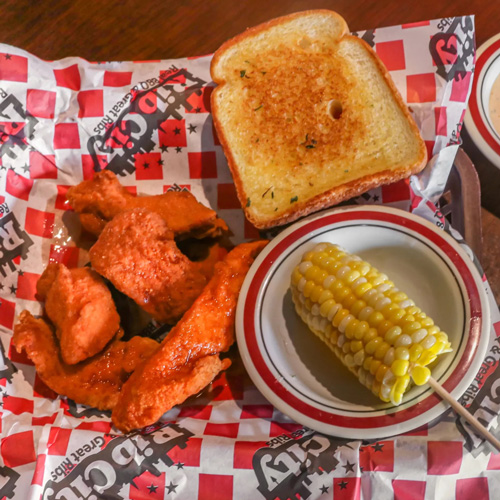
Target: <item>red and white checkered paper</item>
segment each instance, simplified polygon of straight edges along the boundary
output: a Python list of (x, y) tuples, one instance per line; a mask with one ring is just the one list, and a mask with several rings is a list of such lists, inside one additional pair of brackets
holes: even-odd
[[(48, 261), (64, 262), (69, 268), (86, 264), (87, 254), (73, 244), (78, 232), (77, 218), (65, 201), (66, 188), (92, 176), (97, 169), (110, 168), (122, 174), (120, 181), (135, 194), (157, 194), (169, 189), (189, 189), (202, 202), (213, 207), (232, 229), (235, 243), (258, 236), (257, 231), (244, 219), (225, 159), (213, 128), (208, 98), (213, 87), (209, 72), (210, 56), (172, 61), (91, 63), (75, 57), (48, 63), (14, 47), (0, 45), (0, 329), (2, 353), (0, 371), (0, 499), (92, 499), (96, 498), (229, 500), (236, 499), (415, 499), (493, 499), (500, 480), (500, 455), (495, 454), (450, 413), (435, 425), (379, 442), (346, 441), (318, 434), (298, 424), (276, 410), (256, 389), (239, 361), (236, 349), (232, 351), (233, 366), (199, 395), (167, 413), (158, 425), (123, 437), (112, 428), (109, 415), (58, 397), (40, 381), (28, 359), (11, 348), (12, 327), (23, 308), (39, 314), (42, 306), (35, 300), (35, 284)], [(414, 211), (442, 226), (447, 226), (433, 204), (451, 167), (470, 88), (474, 59), (474, 19), (463, 16), (358, 33), (374, 46), (412, 111), (435, 163), (432, 175), (378, 188), (356, 199), (355, 203), (382, 203)], [(498, 379), (500, 319), (486, 281), (492, 304), (493, 322), (491, 349), (478, 377), (462, 401), (496, 431), (499, 403), (496, 389)], [(461, 73), (456, 78), (449, 72), (454, 68)]]

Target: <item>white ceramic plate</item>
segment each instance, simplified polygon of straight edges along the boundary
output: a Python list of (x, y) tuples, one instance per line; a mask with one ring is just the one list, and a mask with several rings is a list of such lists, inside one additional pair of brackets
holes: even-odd
[(500, 33), (487, 41), (476, 51), (476, 61), (474, 79), (467, 111), (464, 120), (465, 127), (473, 141), (486, 157), (495, 165), (500, 169), (500, 132), (495, 129), (492, 124), (489, 113), (489, 102), (491, 91), (493, 84), (500, 74)]
[(376, 439), (413, 430), (434, 419), (448, 408), (427, 386), (412, 388), (406, 393), (402, 404), (397, 407), (382, 402), (360, 384), (325, 345), (311, 333), (295, 312), (289, 288), (292, 270), (306, 251), (323, 241), (335, 243), (360, 256), (388, 275), (400, 289), (405, 291), (449, 335), (454, 351), (440, 356), (432, 374), (455, 398), (459, 398), (472, 382), (483, 360), (489, 340), (489, 320), (488, 305), (481, 278), (466, 254), (456, 242), (443, 231), (421, 218), (400, 210), (371, 206), (330, 210), (308, 218), (286, 229), (263, 250), (248, 273), (239, 298), (236, 320), (237, 340), (244, 364), (256, 386), (272, 404), (301, 424), (324, 433), (347, 438)]

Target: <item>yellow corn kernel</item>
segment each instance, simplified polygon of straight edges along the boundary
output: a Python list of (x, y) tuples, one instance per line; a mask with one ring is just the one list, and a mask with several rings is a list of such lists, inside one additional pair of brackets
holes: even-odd
[(404, 292), (398, 291), (398, 292), (391, 294), (390, 297), (394, 302), (398, 303), (408, 299), (408, 297)]
[(382, 382), (386, 373), (388, 370), (388, 366), (384, 364), (380, 364), (375, 374), (375, 377), (377, 381)]
[(318, 303), (322, 305), (325, 301), (330, 300), (333, 298), (333, 293), (329, 290), (324, 288), (319, 298), (318, 299)]
[(402, 329), (398, 326), (393, 326), (386, 332), (384, 337), (386, 341), (390, 344), (394, 344), (394, 343), (401, 334), (402, 333)]
[(354, 315), (351, 309), (352, 309), (353, 304), (357, 301), (357, 297), (352, 293), (351, 293), (345, 297), (342, 301), (343, 306), (348, 309), (351, 310), (351, 314), (353, 314)]
[(444, 342), (441, 340), (437, 340), (434, 344), (434, 345), (429, 348), (429, 351), (437, 355), (441, 353), (444, 349), (446, 345), (446, 342)]
[(307, 279), (305, 280), (316, 281), (315, 279), (317, 275), (321, 271), (320, 268), (315, 265), (312, 265), (305, 271), (304, 276)]
[(302, 275), (299, 270), (297, 266), (293, 271), (292, 275), (292, 279), (291, 281), (294, 286), (297, 286), (298, 283), (302, 277)]
[(355, 301), (351, 308), (351, 313), (356, 317), (358, 317), (359, 314), (364, 307), (366, 307), (366, 302), (360, 299), (359, 299)]
[(411, 377), (414, 383), (419, 386), (423, 385), (428, 382), (431, 375), (431, 373), (428, 367), (417, 364), (413, 367), (411, 373)]
[(326, 271), (331, 275), (335, 275), (342, 265), (341, 263), (333, 260), (327, 264), (326, 267)]
[(379, 323), (377, 327), (378, 330), (381, 336), (384, 336), (387, 332), (388, 330), (394, 326), (390, 321), (384, 319), (384, 320)]
[(305, 254), (302, 259), (302, 261), (312, 261), (312, 260), (316, 253), (315, 251), (310, 251), (306, 253)]
[(373, 327), (377, 327), (383, 320), (384, 322), (384, 317), (381, 312), (377, 311), (373, 311), (375, 312), (371, 313), (368, 319), (368, 323)]
[(395, 392), (398, 393), (403, 394), (406, 390), (410, 381), (410, 376), (407, 374), (398, 378), (395, 384)]
[(415, 318), (413, 315), (409, 314), (406, 313), (404, 317), (401, 319), (400, 324), (402, 328), (408, 324), (411, 323), (415, 322)]
[(388, 318), (393, 324), (397, 324), (405, 315), (406, 314), (404, 310), (398, 307), (397, 309), (393, 310), (390, 314)]
[(355, 353), (356, 352), (362, 349), (363, 349), (363, 343), (359, 340), (352, 340), (350, 346), (351, 344), (351, 351)]
[(378, 396), (381, 388), (381, 383), (375, 379), (372, 384), (372, 388), (371, 389), (373, 394), (377, 396)]
[(409, 365), (409, 361), (407, 360), (399, 359), (395, 359), (391, 367), (392, 372), (398, 377), (402, 377), (403, 376), (407, 373)]
[(307, 281), (305, 285), (302, 294), (307, 298), (309, 298), (312, 291), (315, 285), (315, 283), (314, 282), (310, 280), (311, 281)]
[(369, 371), (373, 357), (371, 356), (366, 356), (364, 362), (363, 361), (363, 366), (364, 370)]
[(333, 321), (332, 322), (335, 327), (338, 327), (340, 323), (349, 313), (350, 312), (346, 309), (343, 308), (339, 310), (333, 319)]
[(409, 355), (410, 353), (409, 361), (412, 362), (416, 362), (420, 357), (423, 351), (423, 347), (421, 345), (417, 344), (413, 344), (409, 349)]
[(354, 336), (356, 329), (360, 322), (360, 321), (355, 318), (351, 321), (350, 321), (346, 327), (344, 332), (347, 338), (351, 339), (355, 337)]
[(424, 328), (428, 328), (434, 325), (434, 321), (430, 317), (427, 317), (423, 318), (418, 318), (419, 321)]
[(362, 339), (365, 345), (366, 345), (373, 340), (379, 338), (377, 330), (374, 328), (369, 328), (369, 329), (365, 334)]
[(320, 315), (326, 318), (328, 314), (332, 307), (334, 307), (336, 304), (335, 300), (331, 299), (324, 301), (320, 308)]
[(428, 351), (423, 352), (418, 361), (422, 366), (425, 366), (431, 363), (437, 358), (436, 354), (432, 353), (430, 350), (426, 350)]
[(351, 267), (357, 270), (360, 274), (360, 276), (365, 276), (370, 270), (371, 266), (367, 263), (363, 261), (356, 261), (351, 264)]
[(361, 298), (369, 289), (373, 288), (373, 284), (372, 286), (371, 283), (367, 282), (359, 284), (354, 290), (353, 290), (357, 297)]
[(304, 303), (304, 305), (308, 311), (310, 311), (312, 307), (312, 303), (310, 299), (306, 299)]
[(329, 256), (326, 252), (322, 251), (320, 252), (314, 252), (314, 255), (311, 260), (315, 266), (322, 267), (325, 261), (325, 260), (329, 258)]
[(433, 325), (428, 328), (427, 328), (429, 336), (430, 335), (434, 335), (440, 332), (441, 331), (439, 327), (437, 325)]
[(402, 330), (403, 334), (411, 335), (414, 332), (421, 329), (422, 328), (420, 323), (415, 321), (411, 322), (409, 322), (404, 324), (404, 326), (402, 326)]
[(373, 355), (380, 344), (381, 344), (382, 340), (380, 337), (375, 337), (366, 344), (365, 349), (366, 353), (370, 355)]
[(364, 337), (370, 329), (369, 324), (365, 321), (359, 321), (356, 325), (356, 327), (354, 333), (354, 337), (358, 340), (360, 340), (364, 338)]
[(324, 289), (323, 288), (323, 287), (317, 285), (312, 289), (311, 293), (310, 298), (313, 303), (319, 303), (319, 298)]
[(349, 294), (350, 296), (350, 291), (348, 287), (343, 287), (338, 289), (334, 292), (335, 301), (336, 299), (338, 303), (339, 302), (343, 302), (341, 301), (346, 298)]
[(390, 347), (390, 346), (391, 345), (384, 341), (382, 341), (378, 346), (375, 352), (375, 358), (379, 359), (383, 359)]
[(344, 342), (344, 344), (342, 346), (342, 350), (344, 353), (348, 353), (351, 352), (350, 343), (351, 342)]
[(397, 347), (395, 350), (395, 359), (409, 360), (410, 356), (409, 349), (405, 347)]
[(344, 278), (344, 282), (348, 284), (352, 283), (353, 282), (360, 277), (360, 273), (356, 270), (350, 270), (352, 271), (348, 272)]
[(370, 372), (373, 376), (374, 375), (376, 374), (378, 369), (382, 364), (382, 362), (381, 361), (377, 359), (373, 359), (370, 364)]

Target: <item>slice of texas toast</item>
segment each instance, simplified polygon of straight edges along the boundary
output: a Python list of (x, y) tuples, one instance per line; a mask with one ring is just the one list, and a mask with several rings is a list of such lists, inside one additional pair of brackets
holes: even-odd
[(257, 227), (264, 228), (287, 223), (307, 214), (362, 193), (381, 184), (397, 181), (421, 170), (426, 164), (426, 149), (415, 124), (386, 70), (374, 52), (365, 42), (349, 34), (345, 21), (333, 11), (318, 10), (302, 12), (279, 18), (250, 29), (222, 45), (213, 58), (211, 68), (212, 78), (218, 85), (212, 94), (212, 110), (215, 126), (228, 161), (241, 203), (249, 220)]

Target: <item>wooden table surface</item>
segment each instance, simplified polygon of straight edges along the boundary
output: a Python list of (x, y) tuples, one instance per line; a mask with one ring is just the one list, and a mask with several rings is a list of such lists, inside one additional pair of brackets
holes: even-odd
[[(79, 56), (89, 60), (98, 61), (167, 59), (212, 53), (223, 42), (248, 27), (278, 16), (306, 9), (325, 8), (336, 10), (344, 17), (352, 31), (459, 15), (475, 14), (476, 42), (478, 46), (500, 31), (500, 9), (494, 0), (456, 0), (449, 2), (430, 0), (396, 0), (381, 2), (362, 0), (301, 0), (281, 1), (259, 0), (245, 1), (223, 0), (197, 0), (175, 1), (130, 0), (118, 1), (61, 0), (45, 1), (8, 0), (3, 2), (0, 18), (0, 41), (23, 48), (44, 59), (52, 60), (70, 56)], [(483, 264), (498, 300), (500, 295), (500, 204), (497, 200), (500, 193), (500, 171), (487, 161), (465, 133), (463, 146), (478, 170), (482, 189), (482, 206), (489, 211), (483, 211)]]

